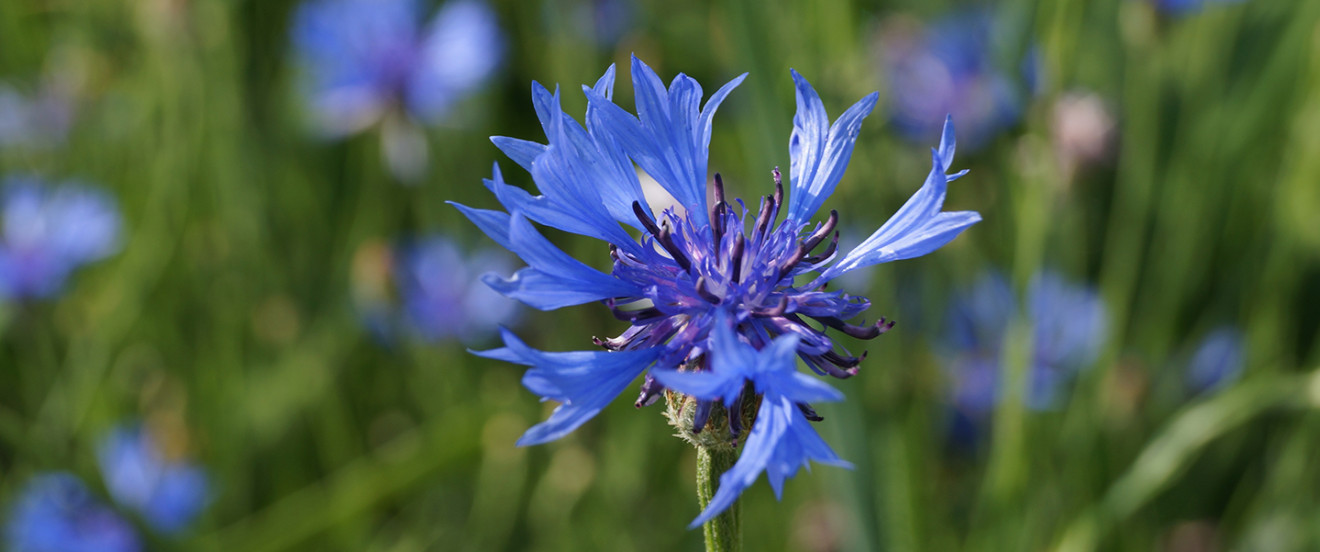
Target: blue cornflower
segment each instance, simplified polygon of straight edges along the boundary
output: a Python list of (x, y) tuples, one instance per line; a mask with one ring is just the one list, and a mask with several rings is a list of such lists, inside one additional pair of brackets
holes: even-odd
[[(846, 378), (856, 374), (862, 358), (853, 356), (807, 320), (861, 339), (875, 338), (893, 326), (891, 322), (855, 325), (846, 322), (870, 307), (868, 299), (826, 289), (826, 283), (857, 268), (924, 255), (947, 243), (981, 218), (976, 212), (942, 212), (947, 183), (965, 173), (945, 174), (955, 151), (952, 121), (948, 122), (926, 183), (877, 231), (836, 262), (838, 213), (817, 224), (810, 221), (841, 179), (863, 119), (876, 104), (876, 93), (862, 99), (831, 124), (819, 97), (807, 81), (793, 70), (798, 108), (789, 145), (790, 165), (787, 199), (781, 173), (773, 171), (774, 193), (763, 198), (754, 218), (742, 203), (726, 201), (722, 178), (716, 173), (708, 202), (707, 160), (712, 120), (718, 106), (746, 75), (733, 79), (701, 105), (702, 89), (694, 79), (680, 73), (667, 88), (650, 68), (634, 57), (631, 68), (638, 116), (613, 103), (614, 66), (592, 87), (583, 87), (588, 103), (585, 127), (560, 110), (559, 95), (534, 82), (531, 95), (549, 144), (495, 136), (494, 143), (532, 175), (541, 196), (505, 183), (497, 164), (486, 185), (510, 212), (457, 207), (492, 238), (529, 264), (508, 279), (489, 274), (484, 280), (499, 292), (542, 310), (599, 301), (631, 327), (616, 338), (594, 340), (604, 351), (544, 352), (529, 348), (510, 332), (504, 332), (505, 347), (477, 354), (530, 367), (522, 381), (532, 392), (560, 403), (548, 420), (527, 430), (518, 445), (540, 444), (564, 436), (591, 418), (647, 369), (637, 406), (656, 402), (668, 379), (696, 391), (673, 371), (710, 372), (726, 384), (699, 394), (690, 433), (702, 432), (716, 405), (729, 405), (729, 442), (742, 433), (741, 405), (760, 396), (766, 416), (755, 423), (739, 464), (721, 487), (720, 502), (703, 514), (703, 519), (724, 506), (764, 468), (775, 486), (809, 458), (838, 462), (804, 421), (816, 417), (806, 401), (838, 399), (820, 386), (813, 392), (785, 372), (794, 354), (818, 374)], [(614, 268), (607, 275), (569, 256), (542, 236), (532, 222), (607, 241)], [(682, 208), (653, 213), (642, 194), (634, 163), (659, 183)], [(745, 364), (752, 357), (771, 363), (763, 367)]]
[(1215, 329), (1204, 337), (1192, 355), (1188, 363), (1186, 375), (1186, 386), (1195, 394), (1209, 393), (1230, 385), (1240, 377), (1244, 363), (1244, 340), (1240, 331), (1233, 327), (1224, 326)]
[(114, 199), (104, 192), (77, 183), (67, 183), (53, 187), (45, 185), (40, 179), (28, 176), (17, 176), (6, 179), (0, 191), (0, 220), (3, 224), (3, 233), (0, 237), (0, 299), (46, 298), (61, 290), (69, 275), (77, 268), (115, 253), (119, 247), (121, 219)]
[(14, 552), (136, 552), (142, 550), (142, 544), (132, 525), (107, 506), (96, 500), (76, 476), (66, 473), (45, 473), (37, 476), (28, 482), (19, 499), (11, 508), (5, 530), (6, 548)]
[[(1072, 284), (1053, 272), (1046, 271), (1035, 275), (1029, 286), (1024, 312), (1033, 330), (1033, 346), (1028, 375), (1028, 386), (1025, 402), (1029, 408), (1043, 410), (1054, 406), (1060, 388), (1078, 370), (1094, 362), (1106, 337), (1108, 316), (1101, 300), (1094, 290)], [(998, 273), (987, 273), (969, 291), (958, 296), (950, 308), (948, 346), (953, 354), (948, 362), (953, 388), (953, 400), (962, 413), (974, 419), (984, 419), (1000, 397), (1000, 364), (1008, 328), (1019, 311), (1018, 301), (1008, 282)]]
[(512, 260), (503, 252), (487, 249), (465, 254), (448, 236), (436, 234), (392, 246), (372, 241), (360, 248), (354, 262), (354, 299), (368, 326), (382, 338), (389, 340), (401, 332), (413, 334), (427, 341), (454, 339), (470, 341), (491, 335), (502, 324), (510, 324), (517, 320), (516, 303), (500, 295), (476, 278), (485, 272), (506, 272), (513, 268)]
[(951, 114), (961, 124), (964, 145), (977, 149), (1018, 121), (1022, 113), (1024, 91), (1036, 77), (1034, 55), (1028, 55), (1020, 74), (1012, 68), (1001, 67), (994, 56), (1004, 32), (997, 19), (984, 9), (952, 14), (924, 28), (909, 28), (899, 25), (891, 25), (882, 29), (883, 64), (889, 91), (889, 119), (900, 134), (917, 143), (926, 143), (939, 134), (946, 114)]
[(176, 533), (185, 529), (193, 522), (209, 501), (209, 483), (205, 472), (198, 466), (184, 459), (167, 456), (156, 436), (140, 426), (126, 426), (114, 429), (103, 440), (98, 449), (98, 460), (103, 479), (112, 498), (120, 505), (136, 512), (153, 529), (162, 533)]
[(392, 111), (401, 109), (417, 120), (436, 123), (461, 99), (492, 75), (503, 54), (502, 36), (494, 13), (485, 3), (474, 0), (454, 0), (444, 5), (424, 29), (421, 25), (422, 11), (416, 0), (313, 0), (302, 5), (295, 17), (292, 33), (294, 46), (304, 71), (303, 88), (321, 131), (333, 137), (356, 133), (380, 121)]

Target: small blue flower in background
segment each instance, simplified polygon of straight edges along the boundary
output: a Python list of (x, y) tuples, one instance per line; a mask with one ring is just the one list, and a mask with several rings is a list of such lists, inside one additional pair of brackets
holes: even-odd
[[(581, 36), (589, 36), (599, 47), (610, 48), (620, 41), (633, 26), (637, 17), (638, 8), (635, 0), (585, 0), (577, 4), (572, 11), (571, 22)], [(554, 11), (560, 9), (556, 3), (547, 1), (542, 8), (547, 11)], [(547, 22), (557, 18), (546, 17)]]
[[(1038, 274), (1029, 285), (1024, 313), (1033, 328), (1033, 347), (1025, 403), (1030, 409), (1045, 410), (1056, 405), (1060, 387), (1066, 384), (1076, 371), (1094, 362), (1107, 336), (1107, 312), (1096, 291), (1068, 282), (1055, 273), (1046, 271)], [(985, 419), (1000, 397), (1000, 363), (1009, 326), (1020, 311), (1017, 298), (1008, 282), (998, 273), (987, 273), (970, 290), (957, 296), (950, 308), (947, 342), (953, 401), (961, 413), (975, 420)]]
[(516, 315), (517, 305), (482, 283), (477, 276), (489, 272), (506, 272), (515, 267), (510, 258), (499, 252), (488, 250), (479, 251), (469, 256), (463, 254), (452, 241), (442, 236), (434, 236), (400, 247), (396, 261), (395, 278), (403, 301), (405, 318), (410, 328), (425, 339), (434, 341), (448, 338), (473, 339), (489, 334), (502, 324), (512, 323)]
[(503, 37), (494, 12), (481, 0), (454, 0), (443, 5), (433, 19), (423, 27), (421, 6), (414, 0), (311, 0), (298, 10), (292, 31), (294, 46), (303, 70), (302, 88), (318, 128), (326, 137), (337, 138), (355, 134), (380, 122), (382, 154), (390, 171), (403, 182), (419, 182), (429, 166), (426, 136), (418, 124), (437, 124), (448, 116), (456, 104), (491, 77), (503, 57)]
[(137, 552), (143, 549), (134, 527), (110, 508), (95, 499), (76, 476), (65, 473), (47, 473), (36, 476), (28, 482), (17, 501), (10, 507), (8, 523), (5, 528), (6, 549), (12, 552)]
[[(807, 320), (860, 339), (874, 339), (891, 328), (893, 322), (847, 323), (871, 306), (867, 299), (825, 287), (837, 277), (862, 267), (927, 255), (981, 219), (974, 211), (942, 211), (948, 183), (966, 172), (948, 173), (955, 151), (952, 121), (947, 122), (925, 183), (888, 221), (847, 254), (837, 255), (837, 211), (821, 222), (811, 222), (842, 178), (863, 120), (879, 98), (872, 93), (847, 110), (832, 124), (818, 95), (803, 77), (792, 70), (798, 104), (789, 146), (790, 168), (786, 187), (779, 169), (770, 172), (774, 191), (763, 198), (755, 214), (725, 198), (722, 176), (709, 180), (707, 164), (714, 112), (745, 74), (718, 89), (702, 106), (702, 89), (694, 79), (680, 73), (667, 88), (653, 70), (634, 57), (631, 68), (637, 115), (613, 103), (614, 67), (585, 92), (588, 102), (585, 126), (562, 111), (559, 94), (533, 83), (533, 103), (549, 144), (502, 137), (492, 141), (533, 177), (541, 196), (506, 183), (497, 165), (485, 183), (508, 212), (456, 206), (493, 239), (529, 264), (509, 278), (489, 274), (484, 281), (505, 295), (542, 310), (600, 301), (630, 327), (616, 338), (594, 339), (601, 351), (545, 352), (532, 349), (506, 330), (504, 348), (477, 353), (485, 357), (529, 366), (522, 383), (535, 394), (561, 403), (546, 421), (527, 430), (518, 445), (538, 444), (560, 438), (589, 420), (647, 370), (637, 406), (653, 404), (664, 390), (666, 379), (698, 394), (692, 433), (702, 432), (715, 404), (729, 405), (729, 440), (740, 438), (744, 392), (762, 396), (763, 416), (755, 423), (737, 466), (720, 479), (719, 499), (697, 521), (719, 513), (764, 469), (775, 489), (809, 459), (840, 463), (806, 421), (818, 418), (805, 400), (839, 400), (835, 390), (791, 374), (796, 356), (818, 374), (846, 378), (856, 374), (865, 355), (854, 356)], [(614, 268), (607, 274), (573, 258), (543, 237), (532, 222), (605, 241)], [(643, 195), (634, 163), (666, 190), (682, 208), (653, 212)], [(702, 377), (676, 375), (679, 368)], [(709, 389), (695, 386), (716, 381)]]
[(1220, 327), (1212, 331), (1203, 338), (1188, 362), (1186, 377), (1186, 386), (1195, 394), (1209, 393), (1226, 387), (1240, 378), (1244, 365), (1244, 339), (1240, 331), (1231, 327)]
[(987, 11), (972, 11), (953, 14), (926, 27), (897, 23), (882, 26), (880, 39), (884, 71), (886, 75), (890, 121), (898, 132), (913, 142), (925, 143), (938, 137), (946, 115), (951, 113), (962, 129), (962, 141), (968, 148), (977, 149), (1018, 121), (1022, 113), (1025, 92), (1035, 78), (1035, 56), (1028, 55), (1020, 72), (1017, 67), (1001, 67), (995, 58), (998, 42), (1006, 39), (1003, 26)]
[(1174, 16), (1180, 16), (1189, 15), (1200, 11), (1208, 7), (1216, 5), (1224, 5), (1240, 3), (1245, 0), (1149, 0), (1158, 10), (1166, 14)]
[(492, 334), (501, 325), (514, 324), (518, 319), (517, 304), (496, 292), (479, 280), (478, 276), (488, 272), (508, 272), (514, 268), (512, 261), (504, 252), (486, 249), (469, 254), (464, 252), (448, 237), (437, 234), (391, 246), (380, 242), (369, 242), (360, 247), (355, 257), (353, 270), (354, 300), (368, 327), (379, 338), (387, 342), (402, 334), (409, 334), (431, 342), (454, 339), (466, 342), (477, 341)]
[(494, 12), (485, 3), (474, 0), (455, 0), (444, 4), (429, 24), (422, 25), (423, 9), (415, 0), (310, 0), (297, 11), (292, 32), (295, 50), (304, 72), (303, 90), (320, 129), (332, 138), (356, 133), (382, 120), (391, 111), (401, 109), (416, 120), (434, 124), (448, 114), (452, 106), (490, 77), (503, 56), (503, 39)]
[(135, 512), (154, 530), (167, 534), (180, 532), (191, 524), (209, 501), (209, 483), (205, 472), (198, 466), (183, 459), (168, 457), (157, 437), (140, 426), (127, 426), (114, 429), (104, 438), (98, 450), (98, 460), (103, 479), (111, 496), (118, 504)]
[(0, 190), (0, 220), (3, 224), (3, 233), (0, 237), (0, 299), (37, 299), (50, 297), (61, 290), (70, 274), (80, 266), (108, 257), (119, 250), (121, 218), (114, 198), (99, 190), (72, 182), (51, 187), (36, 177), (14, 176), (6, 179)]
[(0, 146), (18, 146), (47, 147), (63, 141), (72, 124), (74, 113), (73, 102), (67, 90), (52, 86), (44, 86), (31, 96), (25, 95), (12, 86), (0, 84)]

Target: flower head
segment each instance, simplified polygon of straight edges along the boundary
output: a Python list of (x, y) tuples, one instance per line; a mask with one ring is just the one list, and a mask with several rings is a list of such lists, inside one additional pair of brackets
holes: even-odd
[[(953, 124), (948, 123), (925, 184), (888, 221), (852, 251), (837, 256), (836, 211), (821, 222), (811, 222), (842, 177), (862, 121), (875, 105), (876, 93), (863, 98), (831, 124), (820, 98), (804, 78), (792, 71), (797, 98), (787, 183), (775, 169), (772, 193), (763, 198), (755, 214), (725, 196), (722, 177), (714, 175), (712, 200), (707, 202), (709, 142), (714, 111), (745, 75), (723, 86), (702, 105), (702, 89), (695, 80), (680, 73), (667, 88), (647, 65), (633, 58), (632, 70), (637, 116), (612, 103), (614, 67), (592, 87), (582, 87), (589, 101), (585, 127), (559, 108), (559, 94), (534, 83), (532, 98), (549, 144), (496, 136), (494, 143), (532, 175), (541, 196), (507, 184), (497, 166), (487, 186), (510, 212), (456, 206), (484, 231), (529, 264), (510, 278), (488, 275), (484, 281), (501, 293), (543, 310), (600, 301), (631, 327), (615, 338), (593, 340), (603, 351), (538, 352), (505, 331), (505, 347), (479, 355), (530, 366), (522, 382), (533, 392), (561, 403), (548, 420), (529, 429), (518, 444), (536, 444), (559, 438), (586, 422), (648, 368), (637, 406), (654, 403), (668, 384), (695, 397), (697, 408), (691, 433), (703, 432), (711, 409), (737, 409), (745, 400), (760, 397), (762, 406), (738, 465), (722, 482), (720, 499), (701, 518), (717, 513), (764, 469), (776, 487), (808, 459), (839, 463), (806, 421), (816, 417), (807, 401), (840, 399), (838, 392), (793, 372), (798, 357), (818, 374), (846, 378), (856, 374), (862, 360), (836, 344), (828, 333), (809, 322), (862, 339), (873, 339), (891, 328), (891, 322), (854, 325), (848, 322), (870, 306), (865, 298), (825, 289), (834, 278), (862, 267), (924, 255), (940, 247), (981, 218), (974, 212), (942, 212), (947, 183), (964, 173), (945, 174), (954, 157)], [(542, 236), (533, 223), (604, 240), (614, 267), (607, 274), (569, 256)], [(653, 213), (643, 197), (634, 164), (656, 180), (682, 208)], [(743, 429), (739, 416), (730, 415), (726, 442), (739, 438)]]
[(1188, 363), (1186, 375), (1186, 386), (1194, 393), (1209, 393), (1232, 384), (1241, 376), (1244, 362), (1244, 340), (1240, 331), (1232, 327), (1218, 327), (1204, 337), (1192, 355)]
[(168, 457), (154, 434), (139, 426), (117, 428), (107, 435), (98, 449), (98, 461), (107, 489), (117, 503), (136, 512), (154, 529), (163, 533), (176, 533), (188, 527), (209, 501), (208, 478), (201, 468), (182, 459)]
[[(963, 142), (970, 148), (978, 148), (1018, 121), (1022, 111), (1022, 90), (1025, 86), (1011, 68), (1001, 67), (995, 60), (996, 40), (1003, 34), (998, 21), (986, 11), (970, 11), (953, 14), (927, 27), (893, 24), (883, 29), (880, 44), (883, 49), (882, 62), (889, 90), (889, 109), (891, 122), (900, 133), (912, 141), (923, 143), (938, 135), (946, 114), (952, 114), (963, 129)], [(1034, 79), (1034, 62), (1029, 54), (1023, 67), (1028, 81)]]
[[(1078, 370), (1094, 362), (1106, 337), (1107, 316), (1103, 303), (1094, 291), (1071, 284), (1056, 274), (1048, 271), (1036, 275), (1029, 287), (1024, 311), (1033, 332), (1033, 348), (1029, 366), (1026, 405), (1034, 409), (1047, 409), (1053, 406), (1060, 387)], [(1019, 312), (1017, 298), (1006, 280), (998, 274), (988, 273), (981, 278), (972, 289), (958, 297), (950, 308), (948, 345), (953, 352), (949, 364), (953, 385), (954, 401), (963, 413), (975, 418), (985, 418), (1001, 396), (1000, 363), (1008, 328)]]
[(424, 29), (421, 24), (422, 11), (416, 0), (311, 0), (298, 10), (292, 31), (294, 45), (304, 70), (303, 87), (321, 130), (331, 137), (352, 134), (376, 123), (392, 109), (400, 108), (416, 119), (434, 123), (447, 114), (453, 104), (488, 78), (497, 66), (503, 51), (501, 34), (493, 11), (479, 0), (455, 0), (445, 4)]
[(16, 552), (136, 552), (142, 550), (142, 544), (133, 526), (108, 507), (96, 500), (77, 477), (66, 473), (47, 473), (35, 477), (28, 482), (17, 503), (12, 506), (5, 530), (6, 549)]
[(78, 184), (69, 183), (54, 187), (47, 186), (35, 177), (8, 177), (0, 191), (0, 220), (3, 224), (3, 232), (0, 236), (0, 298), (46, 298), (61, 290), (66, 280), (75, 269), (85, 264), (105, 258), (118, 250), (121, 220), (115, 201), (106, 193)]

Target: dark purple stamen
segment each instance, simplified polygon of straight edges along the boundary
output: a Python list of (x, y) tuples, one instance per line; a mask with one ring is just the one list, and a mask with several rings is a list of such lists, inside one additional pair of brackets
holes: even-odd
[(624, 310), (617, 308), (616, 302), (612, 299), (606, 299), (605, 304), (616, 318), (622, 321), (630, 322), (636, 325), (643, 324), (651, 320), (665, 317), (663, 313), (654, 307), (647, 307), (635, 310)]
[(836, 378), (843, 379), (847, 379), (856, 374), (856, 372), (843, 370), (828, 362), (818, 355), (812, 355), (799, 352), (799, 357), (811, 368), (817, 373), (822, 375), (827, 374)]
[(713, 190), (714, 202), (717, 206), (725, 202), (725, 192), (724, 185), (721, 174), (717, 172), (714, 175), (714, 183)]
[(818, 415), (816, 411), (807, 403), (796, 403), (796, 405), (808, 420), (814, 422), (819, 422), (824, 420), (824, 418)]
[(831, 210), (830, 215), (826, 222), (814, 233), (806, 240), (805, 240), (800, 248), (804, 253), (809, 252), (819, 245), (822, 241), (832, 233), (837, 225), (838, 221), (838, 212), (835, 210)]
[(649, 215), (645, 211), (639, 201), (634, 201), (632, 205), (633, 211), (638, 220), (650, 234), (655, 235), (659, 234), (659, 229)]
[(709, 291), (706, 277), (702, 276), (698, 278), (695, 286), (697, 293), (704, 299), (713, 304), (721, 304), (721, 298)]
[(732, 266), (732, 282), (737, 283), (741, 281), (742, 259), (745, 247), (745, 238), (743, 234), (738, 234), (735, 238), (730, 258)]
[(866, 340), (873, 339), (886, 332), (894, 326), (895, 321), (888, 321), (883, 317), (873, 325), (867, 326), (863, 322), (863, 325), (854, 325), (848, 324), (837, 318), (831, 317), (812, 317), (828, 327), (838, 330), (850, 336), (860, 339)]
[(766, 231), (774, 217), (775, 204), (773, 198), (767, 196), (762, 199), (760, 210), (755, 226), (754, 235), (764, 239), (766, 235)]
[(841, 368), (849, 369), (856, 368), (866, 356), (867, 352), (864, 351), (860, 357), (843, 356), (831, 350), (824, 353), (821, 357), (833, 364)]
[(653, 404), (658, 400), (659, 396), (664, 391), (664, 386), (654, 379), (652, 375), (648, 374), (644, 381), (640, 392), (639, 397), (635, 403), (635, 408), (639, 408)]
[(655, 235), (656, 240), (668, 252), (678, 265), (686, 271), (691, 272), (691, 262), (683, 252), (677, 246), (673, 240), (672, 233), (672, 228), (667, 218), (662, 224), (659, 233)]
[(835, 231), (832, 238), (825, 251), (818, 255), (810, 256), (804, 258), (803, 261), (809, 264), (816, 264), (827, 259), (836, 252), (839, 238), (839, 232)]

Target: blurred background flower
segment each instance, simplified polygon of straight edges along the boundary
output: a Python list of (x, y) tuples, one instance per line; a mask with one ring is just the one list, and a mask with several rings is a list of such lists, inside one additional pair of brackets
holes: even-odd
[(1225, 5), (1243, 2), (1245, 0), (1148, 0), (1158, 9), (1167, 14), (1177, 16), (1188, 15), (1216, 5)]
[(1061, 394), (1077, 371), (1093, 363), (1107, 335), (1107, 317), (1105, 307), (1094, 290), (1067, 281), (1055, 272), (1045, 271), (1036, 275), (1029, 284), (1024, 304), (1020, 304), (1008, 281), (998, 273), (983, 274), (973, 287), (958, 294), (948, 312), (949, 329), (945, 338), (945, 356), (954, 404), (964, 414), (983, 421), (1003, 395), (1002, 362), (1010, 328), (1020, 316), (1030, 326), (1032, 347), (1029, 358), (1024, 403), (1029, 409), (1042, 410), (1058, 407)]
[(72, 123), (74, 112), (71, 100), (61, 88), (44, 86), (31, 94), (24, 94), (14, 85), (0, 83), (0, 147), (11, 147), (17, 145), (46, 147), (62, 141)]
[(135, 511), (153, 530), (163, 533), (176, 533), (185, 529), (193, 522), (210, 500), (210, 485), (204, 469), (179, 456), (180, 451), (171, 451), (151, 432), (142, 425), (116, 427), (103, 439), (98, 449), (98, 463), (107, 489), (117, 504)]
[(1095, 93), (1078, 91), (1063, 95), (1054, 102), (1051, 122), (1054, 151), (1065, 179), (1071, 179), (1080, 168), (1105, 162), (1112, 156), (1116, 137), (1116, 123), (1104, 99)]
[(1240, 378), (1244, 364), (1244, 339), (1240, 331), (1232, 327), (1225, 326), (1214, 329), (1203, 337), (1189, 359), (1186, 370), (1186, 386), (1194, 394), (1204, 394), (1219, 390), (1235, 382)]
[(66, 473), (45, 473), (33, 477), (25, 486), (17, 501), (11, 508), (5, 534), (6, 548), (14, 552), (136, 552), (143, 550), (142, 543), (132, 525), (108, 507), (96, 500), (76, 476)]
[(517, 266), (509, 256), (495, 249), (487, 248), (465, 254), (448, 236), (433, 234), (391, 246), (379, 241), (369, 241), (360, 246), (354, 261), (353, 296), (359, 312), (368, 328), (379, 338), (389, 341), (404, 336), (413, 336), (429, 342), (453, 339), (466, 343), (478, 342), (493, 335), (498, 326), (515, 324), (520, 316), (517, 303), (500, 295), (480, 280), (486, 273), (511, 274)]
[(504, 39), (493, 9), (480, 0), (453, 0), (444, 4), (426, 24), (422, 4), (414, 0), (310, 0), (299, 8), (291, 33), (303, 79), (301, 85), (316, 126), (327, 137), (344, 137), (383, 122), (382, 149), (390, 168), (407, 180), (419, 179), (427, 166), (425, 137), (416, 124), (433, 125), (442, 122), (462, 99), (488, 80), (503, 58)]
[(1033, 49), (1015, 56), (1014, 33), (1008, 32), (1006, 21), (987, 10), (968, 10), (947, 15), (927, 25), (906, 16), (892, 16), (877, 27), (877, 45), (887, 88), (890, 121), (896, 131), (911, 142), (924, 143), (937, 138), (946, 116), (951, 114), (959, 126), (959, 144), (974, 151), (1019, 121), (1026, 102), (1034, 89), (1038, 70)]
[[(581, 36), (591, 37), (592, 41), (601, 48), (610, 49), (626, 36), (638, 19), (638, 6), (636, 0), (588, 0), (574, 3), (571, 14), (567, 19)], [(558, 2), (550, 0), (543, 5), (546, 16), (545, 21), (553, 21), (562, 9)]]
[(52, 185), (37, 177), (24, 175), (6, 177), (0, 190), (0, 220), (3, 224), (3, 234), (0, 238), (0, 299), (37, 299), (46, 298), (60, 291), (73, 271), (84, 265), (110, 256), (119, 249), (121, 220), (116, 202), (107, 193), (76, 182), (68, 182)]

